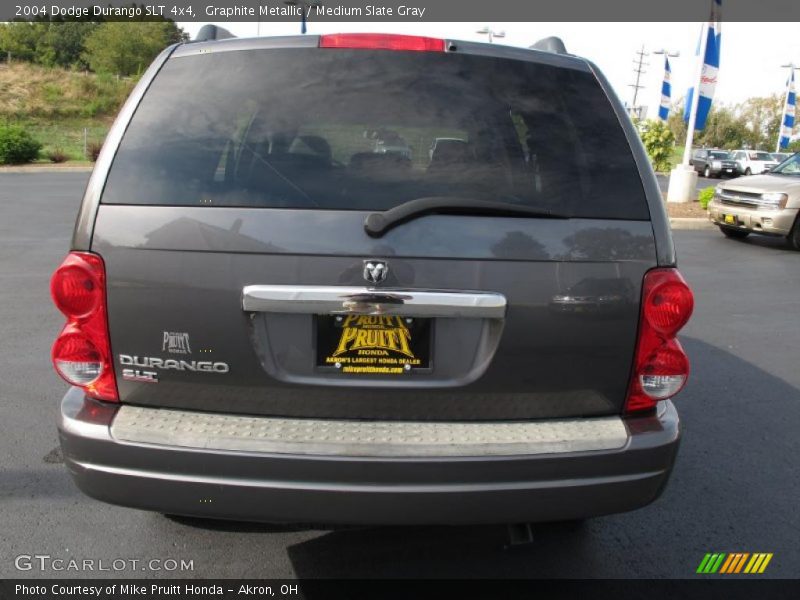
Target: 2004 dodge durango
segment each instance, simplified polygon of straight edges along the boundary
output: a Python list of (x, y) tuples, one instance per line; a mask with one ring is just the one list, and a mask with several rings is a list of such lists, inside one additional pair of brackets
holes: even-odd
[[(341, 34), (320, 36), (213, 40), (179, 44), (166, 49), (148, 70), (115, 121), (84, 194), (69, 254), (52, 276), (51, 295), (67, 322), (51, 349), (55, 369), (71, 386), (61, 403), (59, 431), (65, 461), (80, 490), (101, 501), (171, 514), (260, 521), (352, 524), (515, 523), (577, 519), (635, 509), (656, 500), (667, 483), (679, 445), (679, 419), (672, 401), (688, 377), (689, 362), (676, 336), (693, 311), (692, 293), (680, 274), (657, 183), (634, 129), (604, 77), (591, 62), (564, 53), (410, 36)], [(376, 139), (403, 139), (402, 151), (376, 150)]]

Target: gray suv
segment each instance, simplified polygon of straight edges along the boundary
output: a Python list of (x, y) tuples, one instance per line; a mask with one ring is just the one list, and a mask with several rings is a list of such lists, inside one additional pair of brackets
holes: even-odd
[[(68, 256), (52, 276), (51, 296), (67, 320), (51, 351), (55, 369), (71, 386), (61, 402), (59, 429), (65, 462), (80, 490), (101, 501), (171, 514), (260, 521), (361, 524), (516, 523), (577, 519), (635, 509), (656, 500), (667, 483), (679, 445), (679, 419), (671, 401), (688, 379), (689, 363), (676, 335), (692, 312), (692, 294), (680, 273), (657, 182), (626, 111), (596, 67), (584, 59), (558, 53), (421, 37), (346, 34), (338, 35), (201, 41), (165, 49), (141, 79), (110, 132), (84, 195)], [(394, 130), (412, 146), (410, 153), (378, 153), (365, 130)], [(427, 152), (442, 137), (464, 140), (457, 150)]]

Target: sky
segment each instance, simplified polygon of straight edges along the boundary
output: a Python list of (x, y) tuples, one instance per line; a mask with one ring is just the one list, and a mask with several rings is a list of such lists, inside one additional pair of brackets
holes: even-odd
[[(475, 32), (486, 26), (506, 34), (502, 39), (496, 38), (494, 43), (526, 47), (545, 37), (553, 35), (561, 37), (570, 53), (588, 58), (600, 67), (622, 100), (630, 104), (633, 96), (634, 58), (643, 45), (646, 52), (664, 49), (671, 53), (680, 52), (680, 57), (670, 59), (672, 68), (673, 102), (682, 97), (697, 74), (698, 63), (694, 55), (700, 33), (701, 23), (468, 23), (402, 22), (318, 23), (311, 21), (308, 25), (308, 34), (344, 32), (380, 32), (424, 35), (472, 41), (486, 41), (487, 36)], [(800, 23), (723, 23), (720, 69), (715, 101), (729, 105), (740, 103), (750, 97), (784, 93), (788, 72), (782, 65), (792, 62), (800, 66)], [(664, 56), (651, 55), (644, 60), (649, 63), (642, 78), (637, 104), (648, 106), (647, 117), (656, 118), (663, 76)], [(261, 22), (235, 23), (218, 23), (240, 37), (300, 34), (300, 23)], [(185, 22), (179, 24), (192, 38), (205, 23)]]

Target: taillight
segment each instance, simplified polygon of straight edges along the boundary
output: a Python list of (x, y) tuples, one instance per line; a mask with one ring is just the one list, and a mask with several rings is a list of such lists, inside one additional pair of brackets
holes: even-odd
[(675, 336), (690, 318), (693, 308), (693, 294), (676, 268), (663, 268), (649, 271), (644, 276), (639, 332), (632, 376), (624, 409), (628, 413), (652, 409), (658, 401), (672, 397), (682, 389), (689, 375), (689, 360)]
[(51, 280), (51, 294), (56, 307), (67, 317), (67, 322), (53, 345), (51, 356), (56, 371), (68, 383), (83, 388), (87, 395), (101, 400), (118, 401), (118, 397), (108, 334), (105, 283), (105, 270), (103, 261), (98, 255), (82, 252), (71, 252), (54, 273)]
[(319, 41), (319, 48), (374, 49), (445, 52), (445, 43), (443, 39), (417, 36), (371, 33), (350, 33), (348, 34), (339, 34), (321, 35)]

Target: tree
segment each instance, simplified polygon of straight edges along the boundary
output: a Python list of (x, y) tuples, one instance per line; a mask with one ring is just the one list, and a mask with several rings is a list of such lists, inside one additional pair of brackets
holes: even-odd
[(705, 127), (701, 132), (697, 132), (695, 138), (697, 145), (706, 147), (732, 149), (741, 148), (749, 138), (749, 133), (745, 123), (730, 110), (724, 106), (714, 106), (707, 117)]
[(667, 124), (660, 120), (649, 120), (638, 123), (638, 126), (641, 139), (656, 171), (665, 171), (669, 169), (674, 146), (675, 138)]
[(676, 144), (683, 146), (685, 144), (687, 131), (687, 125), (683, 119), (683, 114), (684, 110), (682, 102), (679, 102), (670, 113), (667, 120), (667, 124), (675, 139)]
[(126, 76), (141, 74), (162, 49), (170, 44), (185, 38), (185, 34), (172, 22), (163, 21), (149, 22), (105, 22), (96, 27), (85, 39), (83, 57), (94, 72)]
[(57, 66), (65, 68), (73, 67), (84, 68), (88, 66), (82, 57), (85, 39), (98, 25), (87, 21), (67, 21), (65, 22), (54, 22), (46, 24), (46, 30), (37, 42), (35, 54), (35, 62), (47, 66)]
[(35, 58), (37, 45), (38, 41), (46, 31), (46, 24), (38, 22), (33, 23), (29, 22), (10, 22), (8, 23), (0, 23), (0, 52), (4, 55), (10, 53), (12, 58), (16, 60), (27, 61), (33, 61)]
[(779, 93), (768, 97), (753, 97), (736, 106), (736, 111), (745, 128), (745, 144), (754, 149), (762, 149), (773, 150), (777, 142), (779, 129), (784, 106), (785, 97)]

